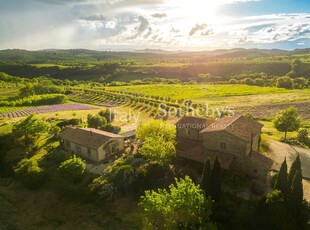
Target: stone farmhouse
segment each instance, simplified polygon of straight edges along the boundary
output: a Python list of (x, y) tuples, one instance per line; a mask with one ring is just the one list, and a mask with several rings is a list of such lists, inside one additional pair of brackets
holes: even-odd
[(94, 162), (98, 162), (102, 161), (106, 159), (110, 156), (123, 150), (124, 148), (124, 138), (123, 136), (107, 132), (91, 128), (67, 127), (59, 135), (61, 144), (65, 150), (71, 153), (78, 155), (87, 160)]
[(233, 116), (220, 119), (214, 122), (208, 118), (203, 118), (187, 116), (184, 116), (176, 122), (177, 138), (177, 156), (186, 159), (204, 164), (208, 158), (213, 161), (218, 156), (222, 168), (227, 169), (235, 169), (255, 178), (261, 178), (266, 176), (273, 163), (272, 160), (259, 153), (260, 139), (262, 124), (258, 122), (240, 115)]

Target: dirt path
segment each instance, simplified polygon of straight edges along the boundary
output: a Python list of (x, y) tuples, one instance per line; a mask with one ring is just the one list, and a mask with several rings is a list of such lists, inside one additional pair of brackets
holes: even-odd
[(268, 153), (269, 157), (273, 159), (274, 163), (272, 167), (274, 169), (279, 170), (280, 166), (284, 159), (286, 157), (288, 168), (290, 167), (292, 163), (295, 159), (298, 153), (299, 153), (301, 162), (301, 166), (303, 175), (303, 177), (309, 178), (309, 179), (305, 180), (303, 180), (304, 192), (304, 197), (310, 202), (310, 150), (294, 146), (290, 146), (290, 145), (284, 143), (271, 140), (268, 142), (270, 150)]

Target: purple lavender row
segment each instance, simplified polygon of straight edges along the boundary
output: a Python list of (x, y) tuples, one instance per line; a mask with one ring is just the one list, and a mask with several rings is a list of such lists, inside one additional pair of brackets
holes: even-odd
[(56, 112), (64, 111), (77, 110), (86, 110), (97, 109), (98, 107), (88, 105), (80, 104), (56, 104), (58, 105), (54, 105), (35, 107), (29, 108), (20, 110), (4, 112), (5, 113), (0, 113), (0, 118), (8, 117), (10, 118), (26, 116), (32, 113), (36, 113), (37, 114), (41, 113)]

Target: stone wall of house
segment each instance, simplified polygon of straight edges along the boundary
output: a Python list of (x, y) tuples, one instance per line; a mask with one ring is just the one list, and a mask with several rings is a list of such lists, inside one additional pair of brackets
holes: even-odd
[[(64, 141), (64, 147), (68, 152), (76, 154), (77, 156), (81, 156), (83, 158), (96, 162), (98, 161), (98, 154), (96, 150), (88, 148), (72, 142)], [(68, 144), (69, 143), (71, 144)]]
[(259, 152), (259, 143), (261, 132), (259, 132), (253, 137), (253, 141), (252, 150), (256, 152)]
[(188, 138), (194, 140), (198, 140), (202, 139), (200, 137), (199, 130), (191, 128), (183, 127), (177, 127), (177, 135), (176, 133), (177, 137), (179, 137)]
[[(258, 133), (257, 134), (253, 136), (252, 145), (252, 151), (259, 152), (259, 146), (260, 132)], [(246, 149), (246, 156), (250, 156), (251, 144), (252, 143), (248, 143)]]
[[(247, 143), (239, 138), (227, 132), (223, 131), (219, 131), (217, 132), (208, 132), (202, 133), (203, 144), (204, 148), (221, 152), (228, 153), (238, 156), (244, 156), (246, 155), (246, 151)], [(220, 145), (225, 145), (226, 147), (225, 149), (224, 147)]]

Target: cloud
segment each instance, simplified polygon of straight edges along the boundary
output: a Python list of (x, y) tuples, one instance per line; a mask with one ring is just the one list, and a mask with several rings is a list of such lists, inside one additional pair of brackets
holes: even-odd
[(91, 40), (95, 41), (99, 39), (107, 39), (113, 37), (118, 36), (124, 32), (127, 31), (127, 27), (120, 23), (117, 18), (112, 18), (114, 19), (102, 21), (96, 20), (82, 20), (81, 19), (79, 28), (77, 32), (79, 38), (86, 41)]
[(176, 27), (171, 26), (170, 31), (172, 33), (179, 33), (180, 31), (181, 30), (174, 28)]
[(238, 42), (239, 43), (245, 43), (247, 40), (247, 36), (243, 37), (241, 37)]
[(103, 5), (101, 4), (107, 5), (126, 6), (146, 5), (149, 5), (160, 4), (164, 2), (164, 0), (147, 0), (149, 1), (141, 0), (33, 0), (31, 1), (43, 2), (41, 3), (52, 4), (68, 4), (72, 5), (79, 4), (86, 4)]
[[(25, 48), (34, 49), (54, 47), (69, 48), (76, 47), (96, 49), (100, 49), (102, 44), (113, 47), (118, 46), (138, 48), (136, 46), (177, 49), (203, 49), (225, 47), (229, 48), (250, 46), (257, 47), (277, 47), (287, 43), (299, 48), (303, 42), (306, 46), (310, 46), (310, 13), (270, 14), (263, 15), (264, 11), (249, 10), (246, 14), (252, 16), (242, 17), (236, 13), (221, 15), (221, 6), (229, 4), (240, 4), (254, 0), (218, 0), (211, 4), (211, 0), (205, 0), (210, 9), (211, 14), (207, 13), (208, 9), (198, 4), (201, 0), (80, 0), (0, 0), (0, 48)], [(213, 8), (218, 7), (216, 13)], [(273, 10), (268, 8), (268, 12)]]
[(156, 13), (152, 15), (152, 17), (157, 18), (162, 18), (167, 17), (167, 14), (165, 13)]
[(190, 30), (189, 35), (189, 36), (193, 36), (197, 31), (205, 29), (208, 25), (206, 24), (197, 24)]
[[(150, 24), (148, 20), (144, 17), (143, 16), (139, 16), (138, 19), (140, 22), (139, 26), (136, 29), (136, 34), (133, 36), (129, 37), (129, 39), (134, 39), (140, 36), (149, 28)], [(151, 30), (150, 28), (149, 31)]]
[(87, 0), (31, 0), (33, 1), (40, 2), (48, 4), (74, 4), (78, 3), (87, 2)]
[(210, 35), (214, 33), (214, 31), (211, 27), (210, 29), (208, 24), (197, 24), (193, 27), (192, 27), (189, 33), (189, 36), (192, 36), (196, 34), (200, 31), (200, 36), (205, 36)]
[(199, 34), (201, 34), (201, 36), (206, 36), (214, 34), (214, 30), (210, 28), (210, 29), (203, 31)]
[(281, 41), (290, 41), (297, 40), (297, 39), (310, 37), (310, 24), (305, 24), (295, 23), (293, 24), (281, 24), (275, 25), (271, 27), (267, 27), (257, 31), (252, 34), (251, 40), (257, 43), (271, 43)]
[(80, 19), (88, 21), (104, 21), (106, 20), (105, 16), (101, 15), (89, 15), (91, 16), (81, 17)]

